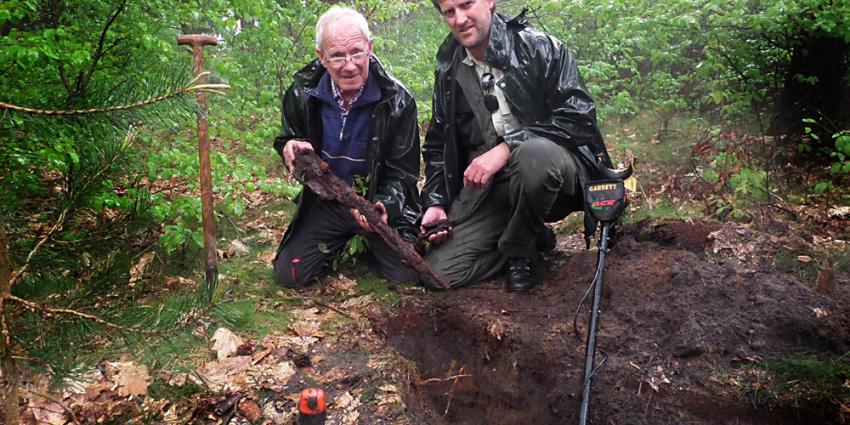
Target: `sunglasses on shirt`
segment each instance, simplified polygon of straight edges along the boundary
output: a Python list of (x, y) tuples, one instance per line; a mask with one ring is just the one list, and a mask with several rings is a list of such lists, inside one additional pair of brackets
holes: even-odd
[(495, 86), (495, 77), (491, 73), (487, 72), (481, 75), (480, 85), (484, 93), (484, 104), (487, 110), (492, 113), (499, 109), (499, 103), (497, 97), (492, 92)]

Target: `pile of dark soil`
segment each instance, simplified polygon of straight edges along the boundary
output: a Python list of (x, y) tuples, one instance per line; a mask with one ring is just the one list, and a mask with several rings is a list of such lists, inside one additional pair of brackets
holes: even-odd
[[(838, 282), (832, 294), (820, 295), (790, 274), (775, 271), (772, 267), (711, 259), (708, 236), (719, 224), (672, 222), (647, 226), (645, 222), (625, 227), (623, 237), (610, 252), (606, 266), (598, 349), (608, 357), (592, 385), (591, 424), (705, 424), (709, 423), (766, 424), (836, 423), (836, 409), (776, 411), (745, 399), (744, 384), (738, 385), (726, 373), (734, 368), (803, 353), (839, 356), (850, 348), (850, 311), (845, 282)], [(573, 318), (578, 301), (593, 276), (597, 254), (593, 251), (560, 250), (549, 260), (543, 284), (528, 295), (507, 294), (502, 289), (503, 279), (408, 301), (380, 326), (387, 334), (388, 343), (416, 364), (419, 376), (412, 380), (408, 404), (415, 422), (441, 424), (555, 424), (576, 423), (584, 359), (584, 344), (573, 335)], [(588, 306), (579, 317), (579, 329), (584, 335)]]

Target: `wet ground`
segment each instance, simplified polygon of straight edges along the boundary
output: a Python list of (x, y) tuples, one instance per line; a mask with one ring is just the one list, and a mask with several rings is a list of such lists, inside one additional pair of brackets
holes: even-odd
[[(850, 293), (846, 274), (838, 273), (829, 293), (815, 293), (812, 282), (800, 282), (793, 274), (777, 271), (769, 258), (777, 253), (748, 243), (748, 232), (739, 228), (722, 229), (718, 224), (675, 222), (637, 223), (624, 227), (620, 241), (610, 250), (606, 263), (597, 359), (608, 357), (594, 379), (590, 412), (591, 424), (817, 424), (838, 422), (835, 409), (772, 410), (749, 399), (747, 383), (734, 380), (729, 371), (750, 369), (760, 362), (799, 354), (842, 355), (850, 349)], [(578, 237), (560, 237), (558, 250), (547, 259), (544, 283), (527, 296), (503, 292), (504, 278), (453, 291), (408, 298), (388, 317), (374, 318), (374, 326), (386, 335), (386, 343), (416, 365), (406, 396), (405, 422), (440, 424), (553, 424), (576, 423), (585, 353), (584, 342), (574, 335), (573, 320), (578, 302), (595, 272), (596, 252), (573, 248), (581, 244)], [(579, 314), (578, 329), (585, 336), (589, 301)], [(787, 248), (796, 241), (777, 237), (770, 240)], [(766, 236), (770, 229), (759, 229)]]

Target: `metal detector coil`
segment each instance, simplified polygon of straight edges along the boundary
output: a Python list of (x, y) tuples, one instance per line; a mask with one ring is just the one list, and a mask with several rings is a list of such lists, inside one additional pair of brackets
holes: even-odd
[(585, 185), (585, 195), (586, 211), (588, 211), (599, 221), (604, 223), (616, 221), (624, 211), (628, 204), (628, 199), (624, 183), (622, 179), (613, 179), (611, 180), (600, 180), (587, 182)]

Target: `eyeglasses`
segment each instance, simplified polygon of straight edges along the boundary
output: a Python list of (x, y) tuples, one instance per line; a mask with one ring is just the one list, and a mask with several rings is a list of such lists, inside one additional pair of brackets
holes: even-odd
[(497, 111), (499, 108), (499, 103), (497, 97), (491, 92), (495, 85), (495, 77), (491, 73), (487, 72), (481, 76), (480, 85), (482, 89), (485, 93), (483, 98), (486, 109), (491, 113)]
[(352, 62), (356, 62), (368, 55), (368, 52), (360, 52), (349, 55), (339, 56), (335, 56), (331, 57), (326, 60), (327, 64), (335, 68), (339, 68), (345, 65), (348, 60), (351, 60)]

